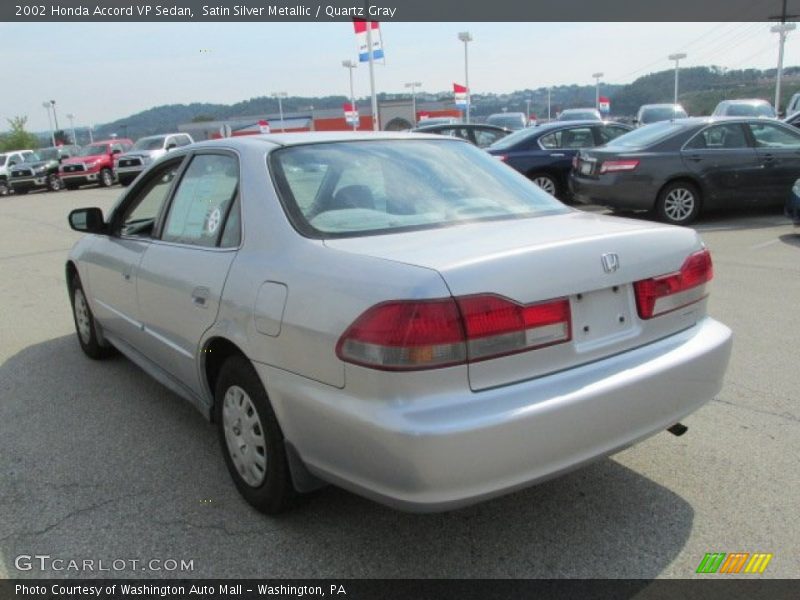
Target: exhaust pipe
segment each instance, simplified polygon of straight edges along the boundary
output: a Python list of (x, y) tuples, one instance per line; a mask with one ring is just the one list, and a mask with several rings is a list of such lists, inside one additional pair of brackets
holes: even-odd
[(669, 428), (666, 430), (677, 437), (680, 437), (688, 431), (688, 427), (679, 422)]

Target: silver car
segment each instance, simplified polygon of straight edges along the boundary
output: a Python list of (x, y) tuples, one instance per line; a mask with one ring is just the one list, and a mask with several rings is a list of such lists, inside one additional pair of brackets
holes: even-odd
[(138, 139), (129, 151), (116, 157), (114, 163), (114, 171), (120, 184), (127, 187), (147, 166), (168, 152), (178, 148), (193, 144), (193, 139), (189, 134), (181, 133), (148, 136)]
[(216, 422), (225, 460), (238, 490), (255, 507), (270, 514), (286, 508), (297, 494), (331, 483), (393, 506), (420, 512), (454, 508), (518, 489), (616, 451), (671, 426), (719, 393), (731, 350), (731, 331), (707, 315), (708, 282), (713, 278), (710, 254), (694, 230), (582, 212), (566, 207), (514, 171), (463, 140), (423, 134), (305, 133), (223, 139), (174, 150), (148, 169), (122, 196), (106, 219), (96, 207), (71, 212), (71, 227), (87, 234), (73, 247), (65, 268), (79, 344), (90, 358), (102, 358), (116, 349)]

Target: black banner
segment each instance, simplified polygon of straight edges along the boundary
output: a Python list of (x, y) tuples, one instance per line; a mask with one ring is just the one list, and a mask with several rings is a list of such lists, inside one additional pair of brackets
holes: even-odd
[[(19, 22), (148, 22), (189, 21), (198, 22), (309, 21), (347, 21), (357, 18), (385, 21), (422, 22), (452, 21), (497, 22), (597, 21), (616, 22), (673, 21), (697, 22), (710, 21), (765, 21), (776, 17), (781, 9), (780, 1), (728, 0), (671, 0), (667, 2), (619, 0), (495, 0), (488, 2), (481, 0), (346, 0), (238, 0), (234, 1), (185, 0), (4, 0), (0, 4), (0, 21)], [(788, 0), (788, 14), (796, 14), (800, 9), (800, 0)]]

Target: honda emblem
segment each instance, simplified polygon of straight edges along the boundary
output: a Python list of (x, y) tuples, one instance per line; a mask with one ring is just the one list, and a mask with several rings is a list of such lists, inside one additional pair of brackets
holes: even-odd
[(605, 273), (612, 273), (619, 269), (619, 258), (617, 254), (613, 253), (606, 253), (601, 256), (602, 263)]

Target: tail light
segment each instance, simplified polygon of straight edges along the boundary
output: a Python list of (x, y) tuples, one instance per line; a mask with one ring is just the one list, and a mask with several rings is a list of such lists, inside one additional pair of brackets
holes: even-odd
[(507, 155), (493, 155), (495, 159), (500, 160), (498, 161), (505, 162), (507, 159)]
[(635, 282), (634, 287), (636, 297), (638, 314), (643, 319), (649, 319), (684, 307), (699, 301), (707, 296), (705, 284), (713, 278), (713, 267), (710, 253), (706, 248), (691, 255), (687, 258), (678, 272)]
[(615, 160), (603, 162), (600, 168), (600, 174), (606, 173), (628, 171), (634, 170), (638, 166), (640, 161), (635, 159), (628, 160)]
[(336, 353), (340, 360), (382, 370), (414, 370), (436, 368), (479, 361), (569, 341), (571, 337), (571, 317), (568, 299), (561, 299), (528, 305), (519, 304), (499, 296), (486, 294), (454, 298), (418, 301), (396, 301), (379, 304), (365, 311), (344, 333), (337, 344)]

